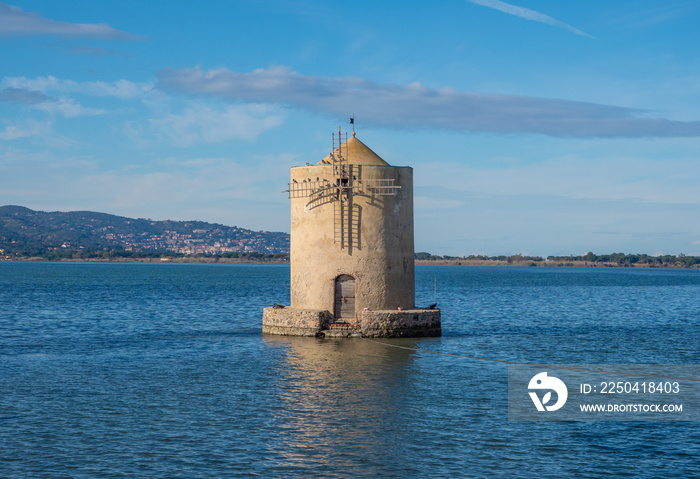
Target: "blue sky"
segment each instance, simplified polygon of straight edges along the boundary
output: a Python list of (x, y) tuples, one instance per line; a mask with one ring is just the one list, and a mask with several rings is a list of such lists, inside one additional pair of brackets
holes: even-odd
[(522, 254), (545, 255), (599, 253), (700, 254), (700, 3), (696, 1), (444, 0), (438, 2), (226, 1), (32, 1), (0, 2), (0, 204), (15, 204), (42, 210), (90, 210), (143, 218), (210, 221), (260, 230), (289, 231), (289, 204), (284, 193), (291, 166), (320, 161), (331, 149), (330, 135), (354, 113), (358, 137), (391, 164), (414, 167), (416, 250), (444, 254)]

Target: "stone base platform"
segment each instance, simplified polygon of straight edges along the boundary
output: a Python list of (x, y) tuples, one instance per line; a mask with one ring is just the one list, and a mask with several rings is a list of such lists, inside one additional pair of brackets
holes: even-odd
[(328, 310), (299, 309), (288, 307), (269, 307), (263, 309), (263, 333), (270, 334), (298, 336), (337, 337), (359, 337), (386, 338), (411, 337), (437, 337), (441, 335), (441, 314), (439, 309), (383, 310), (368, 310), (362, 311), (360, 321), (355, 323), (343, 322), (333, 322), (333, 316)]
[(332, 319), (330, 312), (323, 310), (303, 309), (299, 309), (288, 307), (281, 308), (277, 307), (268, 307), (263, 309), (263, 333), (272, 334), (298, 336), (317, 336)]

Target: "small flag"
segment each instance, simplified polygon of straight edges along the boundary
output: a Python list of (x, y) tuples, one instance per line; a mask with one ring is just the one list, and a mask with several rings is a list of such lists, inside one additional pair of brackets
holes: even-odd
[(354, 126), (354, 117), (350, 117), (350, 124), (353, 124)]

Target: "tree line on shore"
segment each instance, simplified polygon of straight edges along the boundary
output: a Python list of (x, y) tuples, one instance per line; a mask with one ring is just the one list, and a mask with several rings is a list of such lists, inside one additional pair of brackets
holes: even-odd
[[(217, 254), (202, 254), (188, 255), (169, 252), (147, 251), (129, 251), (122, 249), (103, 249), (95, 248), (73, 249), (58, 249), (34, 248), (26, 246), (10, 254), (0, 255), (0, 259), (38, 259), (48, 261), (85, 260), (122, 261), (134, 261), (154, 259), (170, 260), (185, 259), (194, 261), (219, 260), (229, 260), (245, 262), (289, 262), (289, 253), (231, 252)], [(548, 262), (565, 264), (584, 263), (626, 266), (642, 265), (664, 267), (692, 267), (700, 264), (700, 256), (674, 255), (651, 256), (646, 254), (633, 254), (617, 253), (598, 255), (591, 252), (584, 255), (552, 256), (547, 257), (523, 255), (501, 255), (497, 256), (475, 255), (463, 256), (435, 255), (425, 252), (419, 252), (414, 255), (416, 260), (458, 262), (483, 261), (516, 264), (531, 263), (535, 265)]]
[(494, 261), (512, 263), (532, 262), (537, 263), (551, 262), (574, 263), (588, 263), (615, 264), (621, 266), (629, 265), (670, 266), (678, 266), (689, 267), (700, 264), (700, 256), (688, 256), (684, 254), (653, 256), (645, 254), (635, 254), (615, 253), (598, 255), (589, 251), (586, 255), (547, 256), (546, 260), (542, 256), (515, 255), (487, 256), (483, 255), (455, 256), (439, 256), (424, 252), (416, 253), (416, 259), (420, 260), (435, 261), (443, 260), (452, 261)]
[(546, 259), (550, 261), (579, 261), (595, 263), (615, 263), (619, 265), (632, 265), (636, 264), (655, 265), (682, 265), (688, 267), (695, 265), (700, 264), (700, 257), (696, 256), (688, 256), (684, 254), (674, 255), (651, 256), (646, 254), (632, 254), (616, 253), (601, 255), (597, 255), (589, 251), (586, 255), (578, 256), (550, 256)]

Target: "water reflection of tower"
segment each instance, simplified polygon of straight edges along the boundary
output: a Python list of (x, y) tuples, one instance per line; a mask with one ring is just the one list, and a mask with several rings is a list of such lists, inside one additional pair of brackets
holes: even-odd
[(363, 341), (320, 341), (310, 338), (278, 337), (270, 336), (266, 340), (267, 344), (285, 348), (286, 352), (275, 373), (278, 378), (270, 393), (276, 395), (275, 401), (280, 406), (273, 411), (275, 425), (283, 430), (277, 435), (275, 449), (288, 467), (335, 464), (346, 475), (352, 476), (352, 467), (361, 467), (357, 472), (367, 476), (368, 460), (359, 463), (358, 457), (376, 456), (377, 451), (390, 451), (400, 457), (409, 453), (400, 451), (409, 438), (397, 437), (397, 433), (410, 435), (413, 418), (407, 412), (416, 408), (416, 415), (422, 405), (413, 403), (409, 398), (419, 375), (417, 369), (413, 367), (415, 352), (401, 349), (389, 348)]
[(288, 335), (403, 337), (440, 335), (440, 311), (436, 309), (416, 309), (413, 216), (413, 171), (411, 167), (391, 166), (352, 134), (349, 138), (340, 131), (334, 136), (332, 152), (317, 164), (293, 167), (287, 192), (291, 201), (290, 274), (291, 307), (264, 308), (263, 332)]

